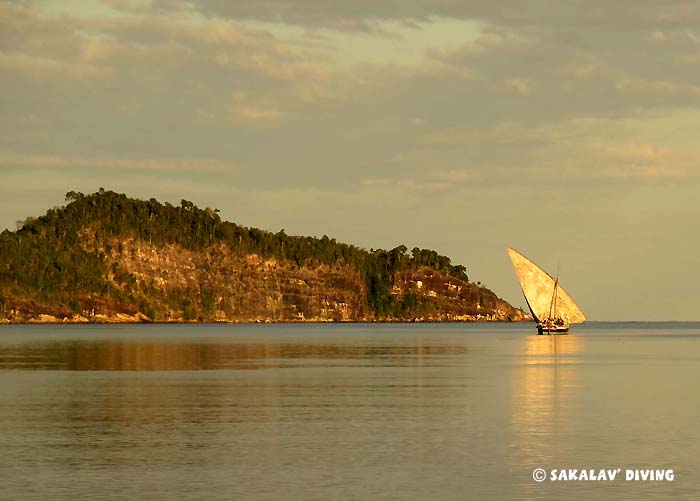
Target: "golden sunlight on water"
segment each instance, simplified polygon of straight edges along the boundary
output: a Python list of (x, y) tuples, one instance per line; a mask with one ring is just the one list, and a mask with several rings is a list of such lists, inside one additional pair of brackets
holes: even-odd
[(581, 336), (568, 335), (562, 336), (540, 336), (532, 335), (524, 338), (516, 358), (511, 378), (512, 408), (510, 415), (512, 427), (513, 449), (517, 451), (516, 460), (520, 468), (524, 464), (534, 468), (551, 458), (557, 434), (565, 432), (566, 423), (574, 422), (578, 410), (576, 401), (581, 384), (577, 377), (585, 342)]
[(516, 361), (516, 368), (512, 374), (513, 396), (513, 408), (512, 417), (514, 425), (521, 430), (536, 430), (543, 434), (551, 434), (551, 425), (573, 410), (568, 399), (576, 393), (576, 377), (577, 365), (581, 360), (580, 356), (583, 349), (583, 340), (581, 336), (529, 336), (524, 338), (522, 354)]
[[(660, 329), (588, 327), (568, 336), (534, 336), (521, 325), (448, 325), (198, 326), (57, 327), (15, 326), (0, 330), (0, 467), (1, 497), (41, 499), (133, 499), (209, 498), (220, 499), (589, 499), (593, 498), (640, 499), (693, 492), (688, 479), (697, 478), (700, 437), (696, 425), (700, 402), (694, 397), (700, 359), (700, 326), (691, 326), (678, 334)], [(675, 483), (599, 485), (533, 482), (532, 468), (629, 467), (674, 467), (679, 471)]]

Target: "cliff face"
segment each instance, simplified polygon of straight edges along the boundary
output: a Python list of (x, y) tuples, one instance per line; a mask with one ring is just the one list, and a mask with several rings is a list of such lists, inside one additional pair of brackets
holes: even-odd
[(422, 309), (419, 320), (460, 321), (477, 321), (481, 320), (502, 321), (520, 321), (531, 320), (530, 316), (520, 309), (515, 308), (491, 291), (468, 281), (463, 281), (424, 267), (414, 272), (405, 272), (397, 276), (391, 293), (398, 298), (414, 297)]
[(527, 315), (496, 296), (493, 292), (469, 282), (463, 266), (452, 266), (448, 258), (429, 250), (414, 249), (410, 256), (403, 245), (389, 251), (367, 251), (330, 240), (274, 234), (221, 222), (212, 210), (201, 211), (188, 202), (179, 207), (133, 200), (109, 191), (77, 199), (66, 208), (55, 209), (15, 233), (3, 232), (0, 240), (0, 306), (0, 322), (159, 322), (207, 321), (249, 322), (340, 321), (470, 321), (487, 320), (516, 321), (528, 319)]
[[(35, 301), (13, 297), (6, 300), (4, 319), (13, 322), (139, 322), (146, 321), (175, 322), (193, 321), (264, 322), (293, 322), (370, 321), (377, 320), (368, 307), (365, 286), (357, 271), (348, 265), (307, 267), (254, 255), (236, 256), (226, 245), (215, 245), (201, 252), (195, 252), (174, 244), (158, 246), (141, 241), (131, 239), (123, 241), (110, 241), (105, 245), (85, 244), (86, 249), (102, 255), (109, 269), (108, 280), (110, 286), (118, 291), (118, 296), (136, 298), (136, 305), (118, 301), (99, 294), (82, 294), (77, 299), (82, 308), (74, 312), (66, 305), (52, 306)], [(390, 294), (409, 305), (406, 314), (390, 316), (379, 320), (398, 321), (519, 321), (530, 318), (523, 312), (513, 307), (486, 289), (424, 267), (396, 275)]]
[(132, 241), (123, 243), (121, 255), (114, 250), (110, 260), (135, 278), (132, 287), (141, 291), (150, 298), (151, 314), (156, 321), (201, 319), (207, 321), (356, 321), (368, 318), (368, 308), (361, 279), (356, 271), (347, 265), (309, 267), (295, 265), (289, 262), (263, 258), (255, 254), (236, 256), (226, 245), (216, 245), (203, 252), (193, 252), (176, 245), (170, 245), (160, 248), (143, 242)]

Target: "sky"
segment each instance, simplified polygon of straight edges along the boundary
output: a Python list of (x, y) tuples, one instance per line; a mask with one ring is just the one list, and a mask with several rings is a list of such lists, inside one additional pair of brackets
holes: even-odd
[(14, 230), (16, 222), (63, 204), (66, 191), (95, 192), (101, 187), (137, 197), (178, 203), (183, 197), (202, 207), (220, 208), (224, 220), (288, 234), (328, 236), (366, 248), (391, 248), (401, 244), (434, 249), (465, 265), (470, 276), (516, 306), (526, 307), (505, 249), (511, 245), (554, 275), (558, 270), (561, 283), (591, 320), (700, 320), (700, 231), (700, 1), (540, 1), (372, 0), (339, 1), (319, 0), (0, 0), (0, 228)]

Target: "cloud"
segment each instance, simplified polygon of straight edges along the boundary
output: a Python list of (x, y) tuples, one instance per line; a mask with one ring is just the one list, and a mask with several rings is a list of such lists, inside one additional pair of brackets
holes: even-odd
[(428, 192), (443, 191), (449, 189), (450, 185), (445, 182), (440, 182), (432, 180), (411, 178), (401, 178), (397, 179), (381, 178), (368, 178), (362, 180), (361, 185), (369, 189), (381, 189), (383, 193), (387, 190), (396, 190), (408, 192)]
[(650, 143), (628, 143), (604, 147), (602, 154), (611, 160), (607, 163), (611, 166), (598, 174), (604, 177), (609, 177), (615, 179), (664, 180), (685, 179), (687, 180), (700, 177), (700, 154), (693, 152), (681, 151), (660, 147)]
[(387, 186), (393, 184), (392, 180), (385, 178), (367, 178), (362, 180), (362, 185), (370, 187), (377, 186)]
[[(370, 186), (378, 180), (409, 190), (427, 188), (447, 191), (460, 183), (535, 181), (600, 178), (624, 160), (605, 150), (606, 144), (645, 142), (624, 131), (627, 122), (697, 105), (696, 71), (699, 51), (676, 9), (644, 2), (635, 9), (593, 3), (584, 8), (548, 1), (524, 10), (519, 3), (456, 2), (443, 0), (409, 1), (400, 6), (365, 1), (345, 5), (314, 0), (255, 2), (135, 2), (113, 0), (108, 15), (98, 11), (52, 14), (36, 3), (34, 8), (1, 4), (12, 20), (5, 22), (0, 67), (8, 93), (0, 98), (4, 112), (0, 127), (7, 134), (1, 143), (8, 151), (61, 152), (84, 166), (80, 159), (129, 159), (129, 165), (145, 167), (144, 158), (217, 158), (234, 163), (238, 157), (255, 166), (241, 181), (256, 186), (271, 184), (330, 186), (339, 183)], [(601, 139), (594, 123), (602, 124), (617, 136)], [(41, 116), (41, 123), (29, 123), (26, 116)], [(693, 19), (694, 11), (681, 8), (687, 19)], [(600, 167), (592, 170), (585, 165), (600, 161)]]
[(233, 93), (231, 102), (230, 111), (235, 119), (241, 120), (245, 122), (256, 123), (272, 123), (280, 121), (284, 116), (282, 112), (278, 110), (270, 100), (265, 100), (257, 102), (244, 92), (239, 91)]
[(443, 192), (452, 189), (458, 189), (476, 183), (480, 183), (498, 177), (498, 173), (493, 173), (494, 177), (484, 173), (466, 169), (446, 169), (429, 171), (410, 177), (382, 178), (364, 178), (361, 182), (362, 186), (369, 189), (397, 189), (402, 191), (415, 192)]
[(694, 183), (700, 180), (700, 152), (660, 146), (652, 143), (618, 142), (607, 143), (602, 142), (597, 144), (581, 145), (572, 149), (570, 158), (560, 162), (556, 167), (544, 165), (540, 174), (544, 175), (546, 171), (558, 172), (557, 178), (562, 179), (590, 181), (613, 181), (630, 185), (650, 183), (675, 183), (679, 181)]
[(21, 76), (29, 80), (38, 81), (58, 78), (62, 80), (81, 81), (88, 79), (107, 79), (113, 75), (113, 68), (103, 67), (78, 62), (64, 61), (20, 54), (0, 54), (0, 73), (11, 73), (17, 76)]
[(511, 78), (504, 81), (504, 87), (508, 93), (509, 92), (522, 96), (527, 96), (531, 94), (531, 80), (526, 78)]
[(657, 163), (668, 159), (671, 150), (664, 148), (658, 148), (654, 145), (649, 143), (644, 143), (638, 144), (633, 143), (627, 144), (609, 146), (605, 148), (606, 153), (615, 158), (632, 163), (643, 164)]
[(616, 82), (616, 87), (620, 92), (641, 95), (647, 95), (670, 97), (676, 97), (696, 99), (700, 96), (700, 85), (687, 82), (679, 82), (659, 80), (651, 81), (632, 78), (626, 78)]
[(356, 80), (335, 70), (332, 61), (322, 49), (310, 47), (303, 34), (276, 36), (269, 29), (252, 27), (240, 21), (221, 19), (198, 19), (188, 15), (163, 17), (156, 15), (152, 9), (143, 11), (143, 15), (135, 15), (128, 9), (129, 15), (113, 17), (54, 17), (34, 8), (4, 7), (5, 21), (0, 21), (0, 28), (7, 29), (2, 35), (3, 57), (1, 69), (12, 73), (16, 76), (62, 76), (77, 79), (94, 76), (127, 79), (134, 83), (151, 84), (158, 79), (160, 85), (168, 85), (176, 75), (178, 81), (198, 80), (199, 82), (233, 80), (255, 83), (265, 81), (288, 93), (291, 98), (305, 102), (339, 97)]
[(563, 2), (548, 0), (538, 0), (530, 3), (526, 9), (519, 0), (508, 0), (500, 2), (479, 1), (463, 2), (452, 0), (409, 0), (398, 3), (367, 0), (341, 3), (322, 0), (199, 0), (192, 4), (176, 0), (155, 0), (150, 4), (161, 11), (181, 11), (184, 5), (207, 16), (238, 19), (247, 19), (313, 26), (348, 27), (352, 29), (366, 29), (366, 25), (374, 20), (399, 19), (409, 22), (430, 20), (435, 17), (446, 17), (462, 19), (478, 19), (494, 24), (519, 27), (557, 24), (565, 28), (582, 25), (597, 28), (622, 27), (628, 29), (640, 29), (656, 26), (656, 29), (700, 20), (697, 4), (681, 0), (670, 2), (640, 2), (632, 0), (622, 0), (611, 4), (603, 0)]
[(172, 172), (178, 171), (199, 172), (231, 172), (239, 170), (239, 166), (234, 163), (204, 158), (129, 158), (109, 156), (92, 157), (84, 156), (43, 155), (9, 153), (0, 153), (0, 167), (35, 167), (117, 169)]

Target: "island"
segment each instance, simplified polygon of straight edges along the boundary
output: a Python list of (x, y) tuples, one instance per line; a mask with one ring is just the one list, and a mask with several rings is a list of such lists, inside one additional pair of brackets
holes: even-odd
[(103, 189), (88, 195), (72, 191), (66, 195), (66, 206), (50, 208), (43, 217), (25, 219), (14, 231), (4, 230), (0, 235), (0, 323), (224, 322), (347, 322), (530, 321), (529, 315), (505, 301), (484, 286), (470, 282), (465, 267), (432, 250), (399, 246), (390, 250), (361, 248), (326, 237), (294, 236), (251, 228), (221, 220), (218, 209), (201, 209), (185, 199), (178, 205), (138, 199)]

